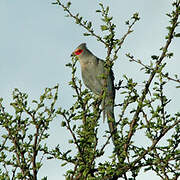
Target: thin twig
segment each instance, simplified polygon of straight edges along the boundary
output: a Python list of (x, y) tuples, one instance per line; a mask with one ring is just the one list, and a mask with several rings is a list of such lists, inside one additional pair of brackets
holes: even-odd
[[(135, 62), (141, 65), (146, 69), (150, 70), (151, 72), (154, 71), (154, 68), (149, 67), (151, 66), (146, 65), (139, 60), (137, 60), (132, 56), (131, 56), (128, 54), (125, 55), (129, 58), (130, 58), (130, 61)], [(169, 80), (179, 83), (180, 83), (180, 79), (176, 79), (169, 76), (167, 75), (169, 74), (163, 74), (165, 73), (161, 72), (162, 76), (168, 79)]]
[(146, 154), (148, 154), (153, 148), (154, 150), (154, 148), (157, 144), (167, 132), (173, 128), (178, 124), (180, 123), (180, 119), (176, 121), (175, 120), (174, 124), (171, 125), (171, 126), (164, 128), (160, 135), (153, 141), (151, 146), (146, 150), (135, 160), (131, 163), (131, 165), (126, 166), (122, 168), (119, 169), (121, 170), (125, 170), (127, 171), (133, 167), (139, 162), (140, 162), (140, 160), (144, 158)]
[(134, 20), (129, 26), (127, 31), (120, 40), (120, 44), (119, 42), (118, 47), (115, 51), (114, 54), (114, 58), (112, 59), (116, 59), (115, 56), (116, 58), (117, 54), (121, 47), (124, 42), (124, 41), (128, 35), (132, 32), (134, 31), (132, 30), (131, 30), (133, 26), (137, 21), (137, 19), (134, 19)]
[[(106, 45), (104, 46), (107, 46), (106, 42), (99, 36), (98, 35), (94, 33), (94, 31), (87, 28), (86, 25), (84, 25), (80, 20), (79, 23), (80, 27), (81, 26), (85, 29), (90, 33), (91, 33), (91, 35), (95, 37), (104, 44)], [(77, 16), (71, 13), (67, 7), (63, 4), (59, 1), (61, 0), (56, 0), (59, 6), (60, 5), (68, 14), (68, 15), (76, 20), (77, 20)]]
[(142, 105), (145, 98), (149, 90), (150, 85), (156, 74), (158, 69), (159, 69), (159, 66), (163, 60), (166, 56), (166, 53), (171, 42), (172, 41), (174, 32), (177, 25), (177, 23), (179, 15), (179, 9), (177, 6), (176, 10), (176, 14), (170, 31), (169, 30), (169, 35), (162, 53), (158, 61), (157, 62), (153, 72), (151, 74), (148, 80), (142, 93), (142, 95), (140, 99), (138, 104), (137, 109), (133, 117), (133, 119), (131, 123), (130, 128), (128, 135), (128, 136), (124, 149), (127, 152), (129, 145), (129, 143), (134, 133), (134, 128), (137, 122), (139, 117), (139, 113), (140, 113), (142, 109)]

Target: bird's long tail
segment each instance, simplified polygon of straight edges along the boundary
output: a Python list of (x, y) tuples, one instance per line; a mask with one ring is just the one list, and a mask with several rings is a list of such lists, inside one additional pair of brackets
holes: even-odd
[(114, 145), (116, 150), (118, 150), (118, 140), (120, 139), (117, 131), (117, 125), (115, 120), (114, 111), (114, 99), (109, 96), (108, 96), (105, 101), (105, 112), (106, 114), (109, 127), (109, 129), (112, 139)]
[(115, 96), (114, 79), (114, 75), (112, 70), (110, 70), (108, 77), (107, 75), (106, 88), (107, 88), (105, 92), (104, 106), (104, 110), (107, 117), (107, 121), (109, 126), (109, 129), (112, 139), (115, 149), (115, 151), (118, 157), (120, 157), (119, 144), (120, 137), (117, 130), (117, 125), (115, 120), (114, 111), (114, 104)]

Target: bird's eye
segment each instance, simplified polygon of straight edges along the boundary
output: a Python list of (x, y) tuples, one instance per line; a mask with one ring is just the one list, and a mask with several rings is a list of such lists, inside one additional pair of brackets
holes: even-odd
[(81, 49), (79, 49), (75, 51), (75, 55), (79, 55), (84, 51)]

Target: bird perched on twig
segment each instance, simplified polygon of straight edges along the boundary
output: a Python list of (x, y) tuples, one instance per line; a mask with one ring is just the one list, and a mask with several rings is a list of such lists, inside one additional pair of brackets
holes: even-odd
[(109, 128), (112, 138), (114, 145), (116, 146), (114, 142), (118, 137), (117, 134), (116, 124), (114, 114), (114, 101), (115, 97), (114, 78), (113, 71), (110, 69), (108, 72), (108, 68), (105, 68), (105, 61), (98, 58), (89, 50), (87, 49), (86, 44), (87, 43), (81, 43), (75, 50), (72, 54), (73, 55), (77, 56), (81, 66), (82, 78), (85, 85), (95, 94), (101, 96), (104, 90), (105, 92), (105, 96), (103, 100), (102, 101), (102, 108), (104, 111), (107, 117)]

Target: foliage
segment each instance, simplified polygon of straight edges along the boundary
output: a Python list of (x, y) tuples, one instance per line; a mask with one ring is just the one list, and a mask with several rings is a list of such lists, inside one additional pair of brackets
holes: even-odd
[[(99, 162), (105, 155), (107, 147), (111, 145), (112, 134), (108, 131), (104, 132), (103, 143), (98, 135), (99, 131), (99, 120), (102, 110), (100, 107), (101, 99), (95, 96), (90, 92), (87, 89), (83, 90), (81, 81), (76, 78), (76, 58), (72, 58), (72, 62), (66, 65), (72, 70), (72, 80), (68, 83), (74, 91), (73, 97), (75, 102), (68, 110), (60, 108), (56, 109), (55, 105), (57, 98), (58, 90), (58, 86), (51, 88), (47, 88), (39, 101), (33, 101), (31, 107), (28, 102), (28, 95), (15, 89), (13, 93), (13, 101), (11, 105), (14, 109), (14, 114), (12, 115), (6, 111), (2, 104), (2, 98), (0, 104), (0, 125), (2, 129), (2, 138), (0, 146), (0, 162), (4, 168), (0, 172), (0, 179), (37, 179), (37, 174), (42, 165), (42, 158), (46, 157), (49, 159), (59, 159), (63, 166), (71, 164), (74, 166), (66, 172), (66, 179), (87, 179), (91, 180), (100, 179), (115, 179), (122, 178), (126, 180), (136, 179), (139, 174), (140, 170), (149, 171), (154, 171), (160, 178), (165, 180), (172, 179), (177, 180), (180, 175), (180, 152), (179, 148), (180, 138), (180, 112), (173, 114), (168, 112), (167, 106), (171, 101), (166, 95), (164, 88), (173, 81), (178, 84), (177, 89), (179, 86), (180, 80), (178, 76), (172, 77), (164, 70), (167, 65), (165, 60), (172, 57), (173, 53), (168, 51), (169, 46), (174, 38), (179, 38), (179, 33), (175, 32), (179, 24), (178, 20), (180, 13), (180, 0), (177, 0), (172, 3), (173, 11), (167, 15), (171, 21), (167, 28), (168, 32), (165, 38), (165, 43), (159, 55), (152, 55), (150, 64), (146, 64), (141, 60), (136, 59), (130, 53), (126, 54), (130, 62), (137, 63), (142, 71), (149, 76), (144, 81), (140, 90), (137, 82), (125, 75), (116, 87), (116, 89), (122, 96), (122, 102), (118, 105), (119, 111), (119, 117), (117, 120), (117, 127), (119, 135), (118, 152), (116, 145), (113, 149), (111, 156), (103, 162)], [(65, 5), (59, 0), (52, 4), (62, 7), (69, 17), (73, 18), (77, 24), (86, 30), (83, 36), (93, 37), (105, 46), (107, 53), (106, 60), (108, 65), (113, 66), (113, 62), (118, 59), (118, 53), (129, 34), (133, 32), (132, 28), (136, 22), (140, 20), (138, 13), (133, 14), (130, 20), (126, 21), (127, 31), (122, 37), (116, 38), (116, 26), (113, 22), (113, 16), (110, 15), (108, 6), (106, 7), (101, 3), (99, 3), (100, 9), (96, 10), (102, 17), (102, 23), (100, 26), (102, 33), (102, 37), (94, 31), (92, 22), (86, 20), (78, 14), (72, 14), (70, 1)], [(45, 141), (49, 135), (47, 131), (51, 122), (55, 117), (64, 117), (60, 125), (68, 131), (72, 138), (68, 142), (74, 146), (73, 153), (71, 148), (64, 153), (58, 144), (53, 150), (48, 148)], [(149, 146), (143, 147), (139, 146), (134, 143), (133, 138), (139, 133), (143, 133)], [(9, 173), (9, 167), (12, 173)]]
[(48, 150), (45, 140), (49, 137), (48, 131), (50, 122), (56, 117), (54, 106), (57, 100), (58, 86), (53, 87), (55, 88), (46, 88), (44, 93), (40, 97), (39, 101), (33, 100), (31, 107), (28, 102), (28, 94), (20, 92), (17, 88), (13, 92), (13, 101), (10, 105), (15, 110), (13, 115), (5, 111), (5, 109), (2, 104), (2, 100), (1, 98), (0, 111), (0, 119), (1, 133), (4, 133), (1, 135), (0, 154), (0, 163), (4, 168), (5, 172), (1, 168), (0, 175), (0, 179), (14, 179), (37, 179), (37, 174), (42, 165), (43, 158)]

